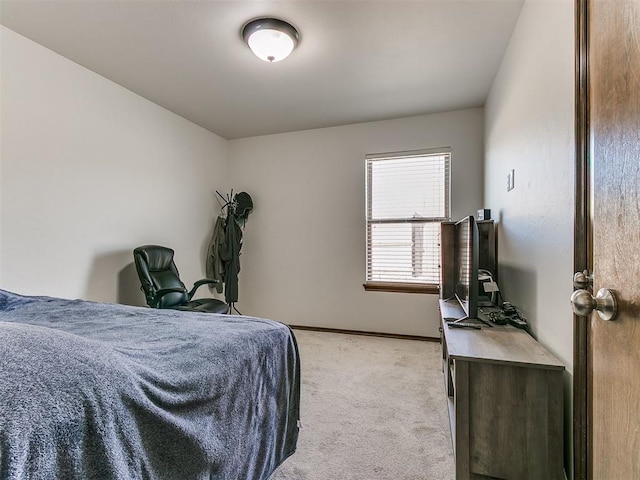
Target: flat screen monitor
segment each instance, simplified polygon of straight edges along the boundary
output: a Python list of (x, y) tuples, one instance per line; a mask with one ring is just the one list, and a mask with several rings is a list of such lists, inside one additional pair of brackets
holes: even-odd
[(478, 232), (476, 223), (473, 216), (468, 216), (455, 224), (454, 231), (454, 289), (455, 295), (463, 309), (467, 318), (477, 318), (478, 300), (478, 275), (479, 255)]

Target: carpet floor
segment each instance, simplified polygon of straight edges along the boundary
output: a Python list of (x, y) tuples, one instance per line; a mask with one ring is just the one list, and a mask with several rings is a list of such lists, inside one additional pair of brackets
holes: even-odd
[(302, 378), (301, 393), (301, 429), (296, 453), (284, 462), (270, 480), (449, 480), (455, 477), (452, 447), (441, 367), (441, 349), (438, 343), (421, 341), (298, 330), (294, 330), (300, 349)]

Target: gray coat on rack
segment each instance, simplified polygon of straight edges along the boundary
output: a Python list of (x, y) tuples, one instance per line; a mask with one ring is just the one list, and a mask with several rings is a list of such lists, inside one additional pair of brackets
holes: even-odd
[(225, 218), (221, 216), (218, 216), (214, 227), (206, 263), (206, 277), (220, 281), (215, 287), (215, 288), (218, 293), (222, 293), (224, 278), (223, 279), (224, 267), (223, 262), (220, 256), (221, 249), (223, 249), (225, 240)]

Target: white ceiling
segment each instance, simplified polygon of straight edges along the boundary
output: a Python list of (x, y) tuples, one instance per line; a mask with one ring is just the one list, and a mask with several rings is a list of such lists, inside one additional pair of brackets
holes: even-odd
[[(483, 105), (519, 14), (523, 0), (345, 0), (231, 1), (199, 0), (1, 0), (0, 23), (13, 30), (209, 130), (228, 139), (417, 115)], [(255, 57), (241, 39), (240, 29), (248, 20), (262, 16), (274, 16), (293, 23), (302, 35), (298, 48), (283, 62), (268, 64)]]

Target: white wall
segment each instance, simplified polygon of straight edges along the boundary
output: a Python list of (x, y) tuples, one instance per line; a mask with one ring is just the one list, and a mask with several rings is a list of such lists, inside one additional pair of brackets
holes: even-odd
[(455, 219), (474, 212), (482, 203), (483, 109), (470, 109), (446, 113), (235, 140), (230, 142), (230, 170), (233, 186), (252, 195), (255, 207), (246, 226), (241, 261), (239, 308), (242, 313), (272, 318), (296, 325), (439, 337), (437, 295), (365, 292), (362, 286), (365, 274), (365, 223), (364, 160), (365, 154), (452, 146), (452, 213)]
[[(572, 290), (573, 262), (574, 178), (574, 6), (573, 0), (526, 0), (517, 25), (485, 106), (485, 203), (499, 221), (499, 272), (500, 284), (505, 297), (521, 308), (529, 320), (533, 335), (558, 357), (567, 367), (565, 420), (567, 439), (571, 432), (571, 377), (573, 366), (573, 319), (569, 301)], [(515, 169), (515, 190), (506, 192), (506, 178), (510, 169)], [(569, 466), (570, 448), (569, 441), (565, 449)]]
[(158, 243), (173, 247), (183, 280), (188, 283), (202, 277), (205, 252), (217, 206), (214, 189), (226, 189), (228, 145), (225, 140), (175, 115), (6, 28), (1, 26), (2, 84), (0, 182), (0, 230), (2, 234), (0, 256), (1, 288), (25, 294), (41, 294), (112, 302), (134, 300), (130, 295), (133, 288), (137, 299), (139, 285), (131, 267), (133, 247), (147, 243)]

